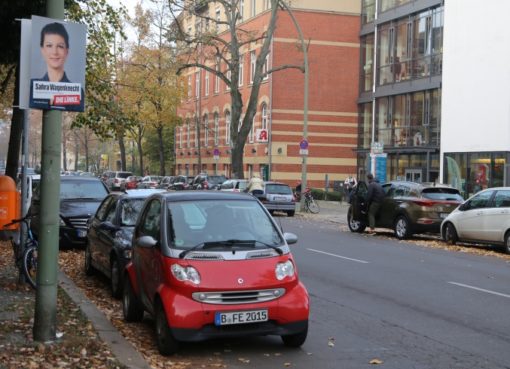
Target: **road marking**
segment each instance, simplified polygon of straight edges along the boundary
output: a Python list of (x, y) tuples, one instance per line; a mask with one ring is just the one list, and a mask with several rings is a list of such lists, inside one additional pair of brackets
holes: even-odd
[(456, 285), (462, 287), (471, 289), (487, 293), (503, 297), (510, 298), (510, 295), (501, 293), (494, 291), (484, 289), (477, 287), (464, 284), (455, 282), (447, 282), (450, 284)]
[(362, 263), (370, 263), (367, 261), (361, 260), (347, 257), (334, 254), (318, 250), (314, 249), (307, 248), (307, 250), (323, 254), (339, 258), (357, 262)]

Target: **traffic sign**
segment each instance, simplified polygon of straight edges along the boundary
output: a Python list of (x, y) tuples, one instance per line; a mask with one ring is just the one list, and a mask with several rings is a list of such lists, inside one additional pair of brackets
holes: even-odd
[(309, 145), (308, 141), (307, 140), (303, 138), (300, 142), (299, 145), (301, 150), (307, 150)]

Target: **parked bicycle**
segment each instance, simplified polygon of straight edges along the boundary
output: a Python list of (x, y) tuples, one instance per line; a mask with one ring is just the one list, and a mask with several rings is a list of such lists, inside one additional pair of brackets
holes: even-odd
[[(311, 213), (316, 214), (320, 212), (320, 207), (318, 203), (313, 197), (312, 192), (310, 188), (306, 188), (304, 192), (303, 191), (304, 197), (304, 206), (305, 210)], [(299, 203), (300, 199), (301, 193), (297, 192), (295, 193), (296, 201), (298, 201)]]
[(17, 223), (23, 223), (26, 225), (27, 233), (27, 238), (23, 247), (11, 238), (16, 266), (20, 269), (24, 276), (26, 281), (35, 289), (36, 287), (36, 281), (38, 258), (38, 242), (34, 237), (30, 227), (30, 221), (31, 215), (28, 215), (22, 218), (14, 220), (10, 223), (5, 225), (6, 228)]

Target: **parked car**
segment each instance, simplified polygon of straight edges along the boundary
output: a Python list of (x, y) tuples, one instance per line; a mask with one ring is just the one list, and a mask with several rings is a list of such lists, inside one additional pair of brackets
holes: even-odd
[[(97, 178), (77, 176), (60, 176), (60, 218), (59, 245), (61, 248), (70, 247), (85, 247), (87, 239), (87, 221), (96, 211), (103, 200), (108, 194), (108, 190), (104, 183)], [(31, 223), (31, 228), (35, 236), (38, 237), (40, 233), (40, 218), (42, 215), (40, 212), (40, 186), (37, 186), (34, 190), (30, 212), (33, 215)]]
[(218, 189), (221, 184), (228, 179), (223, 175), (216, 175), (200, 174), (195, 177), (193, 181), (192, 188), (196, 190), (209, 190)]
[(294, 195), (292, 190), (290, 186), (286, 184), (277, 182), (265, 182), (264, 190), (264, 194), (257, 196), (262, 203), (269, 211), (272, 215), (276, 211), (284, 212), (291, 217), (295, 215), (295, 209), (296, 205)]
[(104, 199), (94, 215), (88, 221), (87, 243), (85, 253), (85, 273), (92, 276), (97, 270), (110, 279), (111, 292), (114, 297), (119, 298), (123, 284), (123, 272), (126, 264), (131, 258), (131, 240), (135, 224), (139, 213), (145, 199), (153, 194), (164, 190), (127, 190), (126, 193), (112, 192)]
[(121, 190), (122, 183), (124, 183), (127, 177), (134, 175), (130, 172), (124, 171), (110, 171), (105, 173), (107, 177), (105, 182), (107, 186), (110, 190)]
[(141, 181), (142, 177), (140, 176), (128, 176), (125, 181), (121, 183), (121, 190), (127, 190), (136, 189), (139, 182)]
[(447, 216), (442, 223), (441, 228), (441, 233), (443, 240), (451, 244), (454, 244), (459, 241), (466, 242), (500, 245), (506, 253), (510, 253), (510, 187), (499, 187), (497, 188), (490, 188), (479, 192), (467, 200)]
[(220, 185), (220, 191), (239, 192), (245, 192), (246, 189), (248, 184), (248, 180), (244, 179), (229, 179), (231, 180), (227, 180)]
[[(430, 232), (439, 233), (441, 223), (463, 200), (458, 190), (448, 186), (436, 184), (401, 181), (393, 181), (382, 185), (385, 192), (385, 197), (376, 216), (376, 227), (393, 229), (396, 237), (400, 239), (408, 239), (414, 234)], [(368, 224), (368, 214), (366, 201), (367, 193), (367, 183), (360, 180), (351, 194), (351, 203), (347, 214), (349, 227), (352, 232), (363, 232)]]
[(194, 179), (195, 178), (191, 176), (177, 175), (174, 180), (168, 188), (170, 190), (185, 190), (192, 189), (192, 184)]
[(173, 182), (173, 180), (177, 177), (173, 176), (164, 176), (160, 181), (156, 187), (157, 188), (164, 189), (168, 189), (168, 188)]
[(158, 185), (160, 181), (162, 178), (162, 176), (146, 176), (141, 179), (137, 185), (138, 190), (139, 189), (155, 189)]
[(298, 278), (295, 262), (288, 245), (297, 242), (297, 235), (282, 232), (274, 220), (255, 198), (247, 194), (235, 194), (218, 191), (175, 191), (155, 194), (147, 199), (141, 212), (134, 230), (131, 262), (126, 267), (127, 275), (123, 290), (123, 314), (126, 321), (141, 321), (145, 310), (154, 316), (157, 348), (161, 354), (168, 355), (176, 352), (181, 341), (199, 341), (212, 338), (258, 335), (280, 335), (285, 345), (296, 347), (304, 343), (307, 335), (309, 314), (309, 298), (306, 289)]

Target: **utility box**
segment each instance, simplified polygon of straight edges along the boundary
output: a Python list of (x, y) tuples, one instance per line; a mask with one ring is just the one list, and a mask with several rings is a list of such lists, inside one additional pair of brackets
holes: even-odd
[(12, 178), (8, 176), (2, 175), (0, 178), (0, 230), (17, 230), (19, 226), (19, 222), (6, 228), (5, 225), (10, 223), (14, 220), (20, 218), (20, 193), (17, 191), (15, 182)]

